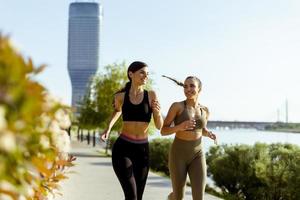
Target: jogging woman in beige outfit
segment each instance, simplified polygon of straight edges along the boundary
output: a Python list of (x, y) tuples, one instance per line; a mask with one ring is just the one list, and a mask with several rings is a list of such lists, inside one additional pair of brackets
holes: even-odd
[(187, 174), (189, 175), (192, 191), (193, 200), (203, 200), (206, 182), (206, 161), (202, 146), (202, 136), (208, 137), (216, 141), (216, 136), (206, 128), (206, 126), (209, 115), (208, 108), (198, 103), (199, 94), (202, 86), (201, 81), (196, 77), (190, 76), (182, 83), (171, 78), (167, 77), (175, 82), (179, 85), (184, 87), (185, 100), (181, 102), (176, 102), (172, 104), (164, 121), (163, 127), (161, 130), (161, 135), (169, 135), (175, 133), (175, 137), (169, 155), (169, 168), (172, 184), (173, 192), (169, 194), (169, 200), (182, 200), (184, 196)]

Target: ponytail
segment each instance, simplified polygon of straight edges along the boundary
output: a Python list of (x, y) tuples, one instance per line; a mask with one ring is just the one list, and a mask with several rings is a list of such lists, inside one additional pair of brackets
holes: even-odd
[(131, 85), (131, 81), (128, 81), (123, 88), (119, 90), (116, 92), (115, 93), (115, 94), (125, 92), (129, 92)]
[[(188, 79), (193, 79), (197, 81), (200, 91), (202, 88), (202, 83), (199, 78), (198, 78), (195, 76), (189, 76), (185, 79), (187, 80)], [(169, 79), (173, 81), (178, 85), (184, 87), (184, 83), (181, 82), (173, 78), (163, 75), (161, 76)]]
[(174, 82), (178, 85), (183, 87), (184, 86), (184, 82), (183, 84), (182, 82), (170, 77), (163, 75), (161, 76), (164, 77), (168, 79), (173, 81)]

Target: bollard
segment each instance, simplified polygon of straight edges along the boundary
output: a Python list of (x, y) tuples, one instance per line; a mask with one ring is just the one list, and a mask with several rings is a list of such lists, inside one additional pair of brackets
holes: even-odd
[(96, 145), (96, 134), (94, 129), (93, 134), (93, 147), (97, 146)]
[(77, 133), (77, 139), (79, 142), (80, 138), (80, 128), (78, 126)]
[(88, 130), (87, 139), (87, 143), (89, 146), (90, 142), (90, 130)]

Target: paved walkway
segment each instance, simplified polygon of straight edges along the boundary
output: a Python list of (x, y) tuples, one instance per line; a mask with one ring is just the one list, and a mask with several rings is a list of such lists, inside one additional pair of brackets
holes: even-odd
[[(121, 187), (114, 173), (111, 162), (111, 158), (99, 156), (99, 148), (94, 148), (78, 142), (74, 141), (72, 143), (72, 153), (78, 158), (75, 162), (76, 166), (69, 169), (76, 172), (68, 175), (69, 179), (63, 181), (61, 185), (62, 187), (60, 191), (64, 196), (56, 195), (55, 200), (120, 200), (124, 199)], [(171, 190), (171, 184), (169, 178), (162, 177), (150, 172), (148, 178), (143, 198), (143, 200), (166, 200), (168, 195)], [(190, 187), (187, 187), (185, 200), (192, 200)], [(205, 196), (205, 200), (219, 200), (215, 197), (207, 194)]]

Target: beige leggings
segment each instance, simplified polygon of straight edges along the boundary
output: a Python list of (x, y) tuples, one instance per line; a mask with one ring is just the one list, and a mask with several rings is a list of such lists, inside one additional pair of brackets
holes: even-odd
[(195, 141), (186, 141), (175, 137), (174, 141), (171, 148), (169, 155), (169, 166), (170, 174), (172, 182), (173, 192), (167, 197), (171, 200), (182, 200), (184, 196), (187, 174), (188, 174), (190, 179), (192, 191), (193, 200), (204, 200), (204, 194), (206, 182), (206, 164), (205, 155), (202, 150), (201, 138)]

